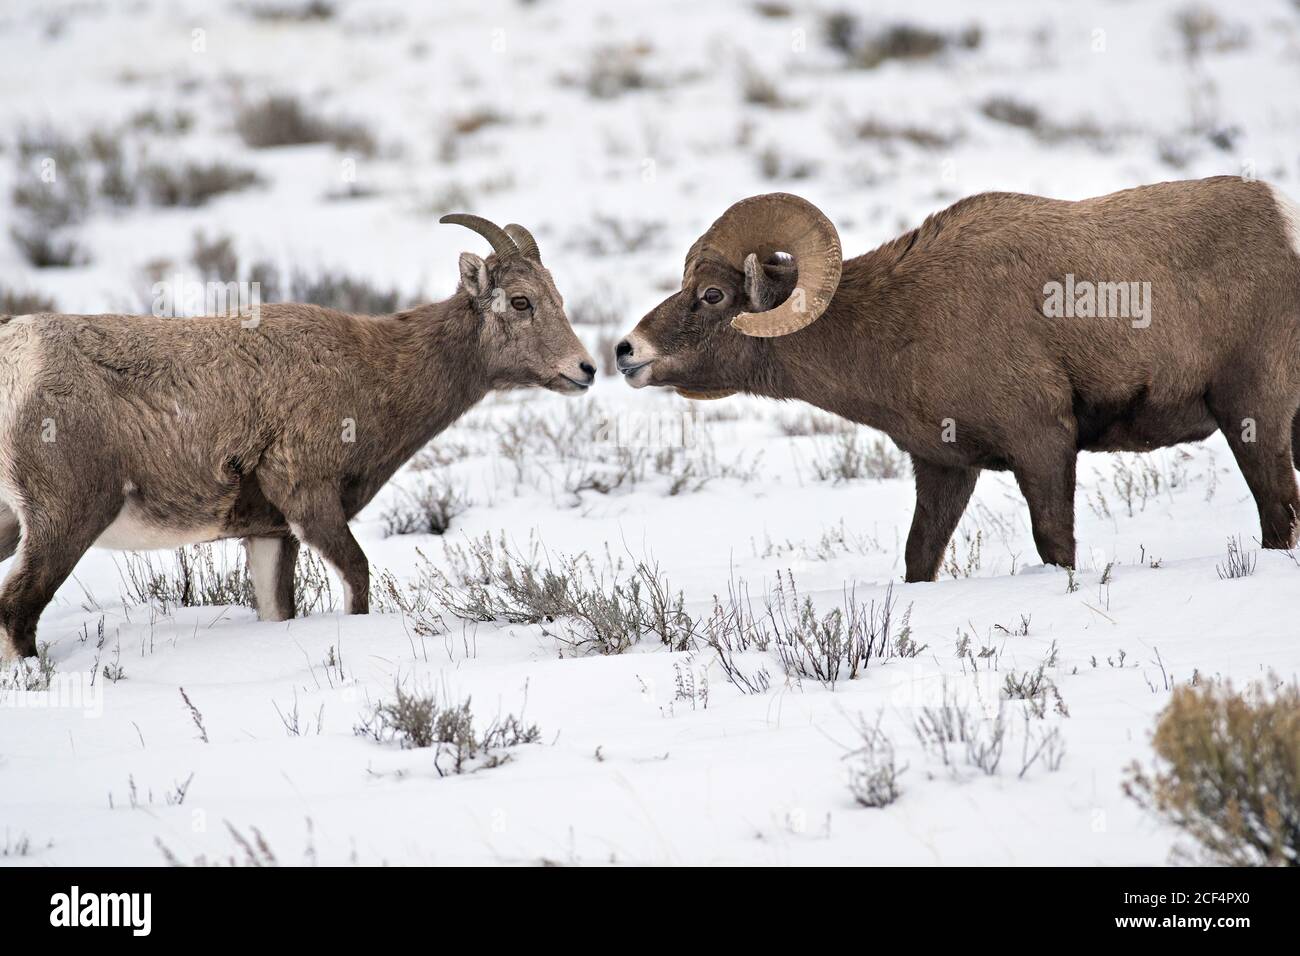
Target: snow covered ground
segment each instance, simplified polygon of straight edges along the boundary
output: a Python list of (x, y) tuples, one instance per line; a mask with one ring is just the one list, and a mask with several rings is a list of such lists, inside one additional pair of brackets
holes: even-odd
[[(1160, 864), (1180, 839), (1121, 792), (1127, 765), (1150, 759), (1149, 730), (1175, 684), (1201, 677), (1293, 679), (1300, 670), (1295, 605), (1300, 569), (1291, 555), (1256, 551), (1257, 512), (1223, 438), (1147, 456), (1082, 456), (1077, 506), (1080, 571), (1038, 568), (1024, 504), (1009, 476), (984, 475), (938, 583), (901, 585), (902, 553), (913, 497), (909, 476), (833, 478), (836, 458), (854, 447), (889, 465), (891, 445), (796, 406), (739, 398), (696, 405), (603, 378), (580, 400), (529, 392), (492, 397), (433, 443), (424, 470), (406, 469), (354, 523), (374, 567), (406, 584), (430, 566), (453, 574), (452, 547), (497, 534), (544, 563), (586, 553), (599, 574), (653, 561), (702, 630), (692, 650), (670, 651), (651, 636), (619, 655), (571, 646), (571, 625), (462, 621), (444, 610), (444, 633), (419, 634), (414, 614), (312, 615), (283, 624), (258, 623), (247, 607), (155, 607), (128, 596), (127, 557), (92, 551), (40, 621), (62, 706), (0, 708), (0, 862), (45, 865), (245, 859), (244, 839), (282, 863), (651, 863)], [(0, 241), (0, 289), (51, 296), (62, 311), (148, 310), (149, 273), (187, 267), (195, 230), (230, 238), (240, 257), (349, 276), (434, 299), (454, 288), (456, 253), (478, 241), (435, 220), (455, 207), (533, 228), (586, 343), (604, 351), (676, 282), (687, 245), (736, 197), (781, 188), (808, 196), (838, 223), (848, 253), (864, 251), (960, 196), (994, 187), (1075, 198), (1154, 180), (1248, 171), (1300, 194), (1300, 12), (1294, 3), (871, 3), (842, 47), (895, 23), (932, 28), (951, 43), (936, 55), (863, 66), (826, 39), (849, 3), (492, 3), (342, 3), (319, 20), (273, 16), (288, 5), (9, 3), (0, 14), (0, 195), (6, 203), (39, 161), (8, 141), (26, 130), (111, 131), (134, 159), (223, 161), (255, 169), (263, 183), (190, 208), (93, 201), (67, 230), (89, 262), (37, 269), (13, 242)], [(788, 674), (775, 648), (737, 655), (742, 674), (769, 673), (770, 689), (744, 694), (702, 634), (716, 597), (744, 584), (757, 614), (786, 573), (824, 616), (847, 601), (879, 609), (892, 582), (896, 635), (905, 610), (914, 653), (888, 655), (832, 685)], [(538, 726), (541, 737), (446, 776), (447, 758), (354, 732), (396, 686), (471, 702), (477, 728), (512, 714)], [(372, 154), (318, 144), (249, 149), (233, 128), (238, 109), (268, 93), (292, 93), (321, 116), (362, 121), (376, 142)], [(987, 774), (954, 746), (949, 766), (914, 730), (945, 698), (989, 735), (1004, 729), (1002, 760)], [(385, 513), (410, 489), (443, 480), (469, 500), (446, 536), (384, 535)], [(864, 720), (892, 741), (901, 795), (884, 809), (859, 806), (849, 787)], [(161, 133), (131, 119), (147, 109), (190, 117), (185, 133)], [(1255, 573), (1225, 580), (1229, 538), (1239, 538)], [(1008, 699), (1004, 689), (1043, 669), (1037, 700)]]

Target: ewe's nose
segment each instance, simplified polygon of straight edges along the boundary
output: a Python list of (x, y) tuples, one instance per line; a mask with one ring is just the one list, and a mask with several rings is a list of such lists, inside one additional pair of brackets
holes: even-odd
[(620, 360), (631, 355), (633, 351), (633, 346), (626, 338), (616, 346), (616, 357)]
[(588, 386), (594, 382), (596, 375), (596, 367), (590, 362), (584, 361), (579, 364), (580, 370), (585, 374), (586, 380)]

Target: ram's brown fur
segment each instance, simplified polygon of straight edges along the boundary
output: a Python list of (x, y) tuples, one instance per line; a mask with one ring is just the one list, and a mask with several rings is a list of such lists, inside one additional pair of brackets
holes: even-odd
[[(771, 260), (750, 280), (739, 266), (702, 255), (688, 261), (683, 289), (647, 315), (619, 348), (620, 362), (633, 385), (669, 385), (690, 394), (740, 392), (807, 402), (889, 434), (913, 459), (918, 502), (906, 548), (907, 580), (931, 580), (982, 468), (1012, 470), (1029, 504), (1036, 546), (1044, 562), (1073, 566), (1075, 461), (1078, 450), (1144, 451), (1224, 432), (1259, 506), (1264, 547), (1283, 548), (1294, 544), (1298, 499), (1291, 450), (1300, 446), (1300, 238), (1294, 210), (1267, 184), (1222, 177), (1150, 185), (1073, 203), (1005, 192), (973, 196), (927, 218), (921, 226), (865, 255), (845, 261), (839, 285), (825, 313), (801, 331), (775, 338), (749, 338), (728, 325), (731, 315), (790, 293), (794, 273)], [(1150, 326), (1120, 318), (1046, 318), (1045, 286), (1071, 274), (1082, 282), (1150, 282)], [(701, 301), (702, 290), (719, 287), (727, 298), (715, 308)], [(764, 237), (754, 237), (753, 248), (771, 247)]]

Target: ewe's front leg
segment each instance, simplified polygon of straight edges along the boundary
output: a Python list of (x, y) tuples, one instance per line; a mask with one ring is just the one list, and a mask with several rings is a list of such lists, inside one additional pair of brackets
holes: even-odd
[(972, 494), (979, 474), (979, 469), (945, 467), (914, 458), (912, 462), (916, 489), (916, 504), (905, 550), (906, 582), (933, 581), (937, 576), (944, 552)]
[(264, 490), (268, 498), (284, 515), (293, 533), (299, 540), (315, 550), (340, 578), (343, 588), (343, 612), (350, 614), (366, 614), (369, 606), (369, 568), (366, 556), (352, 534), (337, 489), (323, 486), (303, 487), (282, 491), (274, 480), (263, 480)]

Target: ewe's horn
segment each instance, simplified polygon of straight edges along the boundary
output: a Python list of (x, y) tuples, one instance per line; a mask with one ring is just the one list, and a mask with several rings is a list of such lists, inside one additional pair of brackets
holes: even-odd
[(819, 209), (800, 197), (785, 193), (771, 193), (744, 199), (731, 206), (694, 245), (688, 255), (688, 262), (705, 251), (719, 256), (738, 269), (743, 270), (745, 257), (752, 253), (786, 252), (794, 259), (798, 274), (796, 289), (788, 299), (773, 309), (757, 313), (741, 313), (732, 320), (733, 327), (750, 336), (775, 337), (793, 333), (811, 324), (826, 310), (839, 283), (842, 270), (842, 253), (838, 234), (833, 224)]
[(495, 253), (500, 257), (519, 255), (519, 249), (507, 233), (489, 220), (472, 214), (456, 213), (442, 216), (438, 222), (445, 224), (459, 224), (479, 234), (490, 243)]
[(522, 255), (526, 258), (534, 260), (540, 263), (541, 259), (537, 242), (529, 230), (516, 222), (505, 225), (504, 230), (514, 242)]

